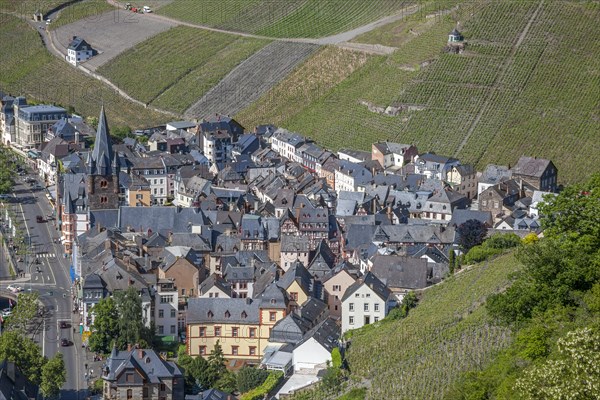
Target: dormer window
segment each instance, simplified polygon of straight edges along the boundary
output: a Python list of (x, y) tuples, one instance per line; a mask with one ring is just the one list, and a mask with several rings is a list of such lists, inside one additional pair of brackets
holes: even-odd
[(208, 318), (213, 318), (214, 315), (212, 311), (209, 310), (207, 314)]
[(272, 304), (276, 304), (276, 299), (272, 298), (270, 300), (271, 305)]
[(247, 317), (247, 313), (244, 311), (242, 311), (241, 316), (242, 319), (246, 319)]
[(225, 313), (225, 318), (230, 318), (231, 315), (229, 311), (227, 310)]

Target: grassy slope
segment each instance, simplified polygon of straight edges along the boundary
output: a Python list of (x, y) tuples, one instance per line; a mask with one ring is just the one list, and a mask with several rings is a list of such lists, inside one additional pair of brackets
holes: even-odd
[[(0, 35), (4, 40), (0, 41), (0, 62), (3, 72), (0, 76), (0, 89), (13, 95), (24, 95), (39, 102), (60, 104), (65, 107), (73, 106), (77, 112), (85, 116), (97, 116), (102, 100), (106, 106), (107, 114), (112, 126), (125, 125), (136, 127), (151, 126), (163, 121), (168, 117), (132, 104), (121, 97), (99, 81), (89, 77), (49, 54), (42, 45), (38, 34), (23, 21), (13, 16), (0, 14), (3, 22), (0, 26)], [(25, 58), (28, 63), (22, 63)]]
[(207, 0), (192, 2), (185, 0), (176, 0), (160, 8), (158, 13), (187, 21), (232, 30), (250, 32), (273, 37), (319, 37), (341, 32), (351, 29), (375, 20), (383, 16), (394, 13), (411, 3), (392, 0), (351, 1), (327, 0), (278, 1), (262, 0), (248, 0), (242, 2), (238, 0)]
[[(232, 68), (267, 42), (251, 39), (239, 39), (235, 36), (180, 26), (159, 34), (128, 50), (100, 67), (97, 71), (106, 77), (133, 97), (147, 103), (157, 100), (157, 104), (178, 111), (183, 111), (211, 87)], [(157, 98), (166, 91), (164, 98)]]
[(63, 3), (66, 0), (0, 0), (0, 12), (4, 12), (9, 13), (13, 12), (27, 17), (28, 18), (32, 18), (34, 12), (39, 11), (43, 14)]
[(417, 308), (404, 320), (387, 323), (358, 332), (353, 336), (351, 349), (348, 354), (350, 366), (354, 375), (372, 380), (367, 398), (372, 399), (392, 398), (397, 399), (439, 399), (452, 383), (460, 376), (461, 372), (485, 365), (497, 351), (507, 345), (510, 339), (510, 331), (490, 325), (483, 303), (488, 295), (496, 292), (508, 282), (510, 273), (521, 268), (512, 255), (506, 255), (488, 264), (478, 265), (435, 287), (426, 291)]
[(158, 96), (152, 103), (154, 105), (160, 108), (169, 110), (183, 114), (188, 108), (196, 102), (208, 91), (213, 87), (234, 68), (257, 51), (269, 43), (269, 41), (252, 39), (242, 37), (237, 39), (220, 50), (210, 58), (203, 60), (202, 64), (188, 74), (184, 76), (172, 86)]
[(95, 16), (111, 10), (117, 10), (109, 4), (108, 4), (106, 0), (86, 0), (82, 2), (74, 4), (61, 10), (57, 17), (49, 26), (50, 29), (55, 29), (61, 26), (66, 25), (85, 18), (93, 20)]
[(344, 50), (334, 47), (327, 47), (322, 49), (315, 55), (301, 65), (283, 81), (254, 103), (236, 116), (237, 120), (245, 126), (252, 127), (268, 121), (277, 125), (282, 123), (306, 107), (347, 77), (355, 70), (366, 63), (369, 58), (366, 54)]
[[(455, 156), (482, 169), (488, 163), (514, 164), (522, 154), (552, 159), (558, 167), (561, 182), (568, 183), (581, 179), (580, 171), (598, 171), (600, 119), (597, 90), (600, 85), (600, 34), (597, 27), (600, 22), (600, 8), (596, 5), (565, 1), (544, 3), (518, 48), (514, 46), (538, 6), (539, 2), (508, 2), (481, 1), (465, 3), (448, 15), (426, 19), (424, 13), (383, 27), (362, 38), (369, 43), (377, 38), (400, 49), (392, 55), (375, 57), (330, 90), (310, 95), (313, 102), (287, 115), (259, 111), (264, 122), (277, 121), (283, 126), (307, 134), (326, 146), (335, 149), (350, 144), (366, 150), (374, 140), (387, 139), (416, 144), (420, 150)], [(367, 100), (384, 107), (394, 102), (424, 105), (426, 110), (401, 113), (397, 118), (371, 113), (358, 100)], [(461, 56), (442, 53), (448, 33), (455, 25), (458, 20), (468, 43), (467, 52)], [(294, 96), (279, 96), (272, 109), (281, 109)], [(259, 101), (265, 105), (276, 96), (272, 91)], [(240, 116), (254, 122), (247, 109)], [(433, 61), (429, 66), (419, 68), (420, 62)], [(471, 128), (469, 139), (461, 145)], [(408, 66), (416, 67), (415, 71), (406, 70)], [(291, 80), (280, 85), (293, 84)]]

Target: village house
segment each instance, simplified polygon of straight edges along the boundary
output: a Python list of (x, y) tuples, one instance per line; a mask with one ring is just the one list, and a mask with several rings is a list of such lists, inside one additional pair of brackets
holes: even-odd
[(534, 157), (526, 157), (524, 156), (519, 159), (517, 163), (512, 169), (512, 175), (514, 179), (521, 179), (536, 190), (554, 192), (557, 190), (557, 169), (551, 161)]
[(468, 199), (474, 199), (477, 194), (477, 173), (475, 169), (472, 165), (455, 165), (446, 173), (445, 181), (457, 192), (464, 195)]
[(372, 144), (372, 159), (378, 161), (382, 168), (386, 168), (396, 166), (402, 167), (404, 165), (413, 161), (418, 154), (417, 148), (413, 145), (401, 144), (389, 142), (378, 142)]
[(329, 312), (332, 318), (336, 319), (340, 319), (342, 315), (342, 298), (347, 289), (357, 281), (357, 271), (351, 270), (344, 263), (339, 266), (341, 267), (333, 270), (326, 276), (322, 279), (322, 283), (324, 291), (324, 297), (329, 309)]

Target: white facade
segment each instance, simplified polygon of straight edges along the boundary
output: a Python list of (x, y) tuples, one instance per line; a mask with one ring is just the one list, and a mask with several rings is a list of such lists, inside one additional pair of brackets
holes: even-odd
[(363, 284), (358, 289), (342, 302), (342, 334), (348, 330), (360, 328), (371, 323), (377, 322), (383, 319), (389, 311), (391, 304), (385, 299), (380, 298), (369, 286)]
[(228, 294), (220, 289), (216, 286), (212, 286), (212, 287), (199, 297), (200, 298), (231, 298)]
[(171, 335), (178, 336), (178, 292), (176, 289), (170, 290), (161, 290), (159, 285), (159, 290), (156, 294), (155, 298), (154, 317), (157, 336), (162, 336)]
[(310, 338), (293, 350), (293, 361), (294, 371), (296, 372), (302, 369), (314, 369), (317, 367), (326, 368), (327, 361), (331, 362), (332, 360), (331, 353), (318, 342), (314, 338)]
[(76, 66), (80, 63), (85, 61), (89, 59), (93, 56), (93, 52), (90, 48), (90, 50), (78, 51), (72, 49), (68, 49), (68, 54), (66, 57), (67, 61), (71, 64), (75, 66)]

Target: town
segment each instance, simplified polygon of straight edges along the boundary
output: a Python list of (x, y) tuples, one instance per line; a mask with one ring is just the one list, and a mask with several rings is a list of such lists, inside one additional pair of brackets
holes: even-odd
[[(75, 328), (67, 343), (93, 355), (92, 361), (78, 367), (97, 380), (104, 399), (224, 399), (242, 392), (240, 387), (221, 384), (199, 385), (200, 393), (186, 394), (187, 378), (176, 353), (189, 359), (220, 357), (226, 360), (227, 374), (253, 368), (267, 371), (276, 378), (263, 380), (269, 387), (252, 399), (272, 395), (279, 399), (315, 384), (351, 341), (351, 331), (383, 320), (417, 294), (458, 272), (465, 261), (466, 250), (492, 235), (510, 233), (522, 238), (541, 233), (538, 206), (559, 190), (557, 167), (549, 160), (523, 155), (511, 165), (488, 165), (482, 172), (454, 158), (418, 149), (416, 145), (383, 141), (372, 143), (371, 152), (348, 148), (333, 153), (301, 134), (268, 124), (245, 128), (230, 116), (218, 114), (200, 121), (176, 121), (152, 128), (136, 130), (120, 138), (113, 136), (103, 105), (93, 123), (54, 105), (29, 105), (24, 97), (1, 96), (0, 129), (2, 144), (15, 153), (35, 176), (21, 178), (23, 187), (35, 192), (50, 212), (35, 216), (38, 227), (45, 223), (57, 253), (32, 246), (24, 262), (13, 262), (27, 279), (47, 279), (31, 260), (56, 256), (68, 268), (72, 314), (67, 320)], [(103, 335), (100, 312), (111, 297), (117, 302), (133, 290), (137, 295), (140, 307), (139, 323), (151, 332), (154, 343), (120, 342), (93, 339)], [(465, 244), (465, 238), (471, 231), (484, 232), (477, 243)]]

